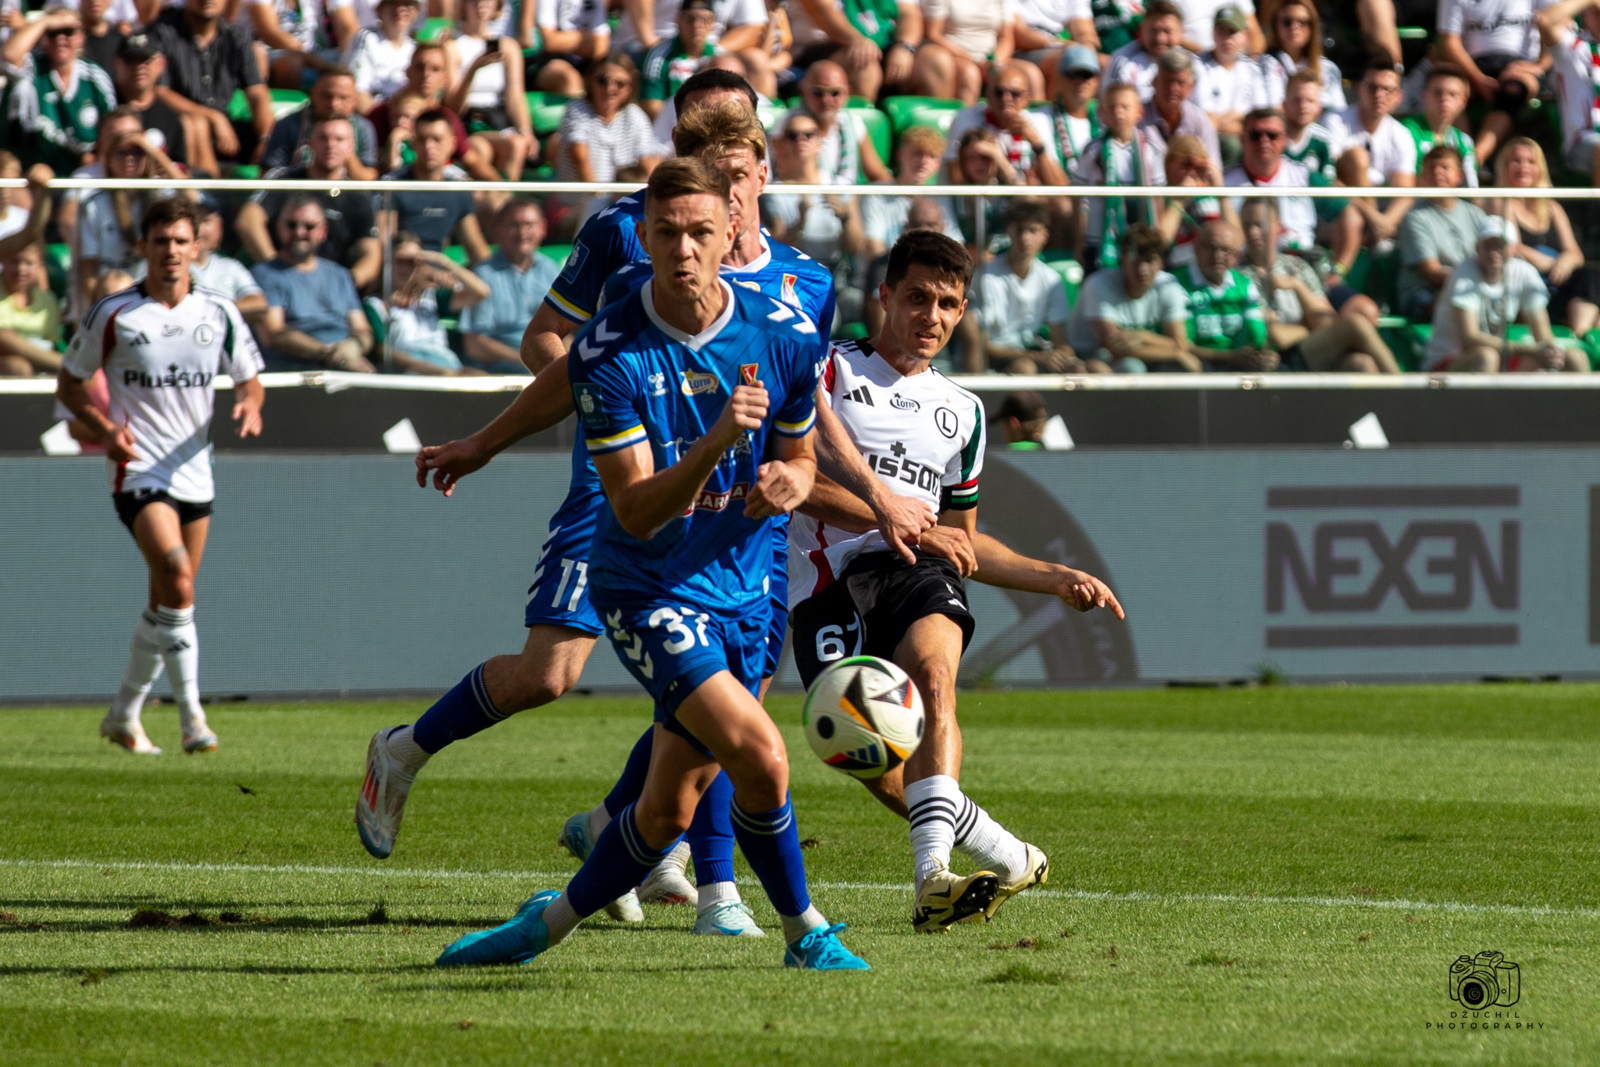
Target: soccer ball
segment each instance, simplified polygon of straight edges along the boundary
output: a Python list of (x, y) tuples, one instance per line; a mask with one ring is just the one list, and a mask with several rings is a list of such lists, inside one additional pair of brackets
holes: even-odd
[(828, 765), (860, 779), (874, 779), (908, 759), (921, 742), (925, 715), (921, 696), (911, 679), (895, 664), (872, 656), (857, 656), (838, 661), (823, 672), (808, 692), (801, 717), (808, 742), (818, 757)]

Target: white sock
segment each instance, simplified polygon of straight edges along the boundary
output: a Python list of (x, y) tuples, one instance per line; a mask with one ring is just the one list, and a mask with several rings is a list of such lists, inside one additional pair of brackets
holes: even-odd
[(183, 609), (159, 606), (157, 610), (157, 633), (162, 656), (186, 734), (194, 726), (205, 727), (205, 717), (199, 701), (198, 668), (198, 639), (193, 606)]
[(656, 869), (667, 868), (674, 868), (678, 873), (685, 874), (691, 857), (691, 849), (686, 841), (680, 840), (658, 864)]
[(733, 882), (717, 882), (697, 887), (698, 897), (697, 913), (702, 913), (719, 904), (740, 902), (742, 898)]
[(786, 943), (792, 944), (814, 930), (826, 926), (827, 922), (818, 909), (813, 905), (807, 908), (805, 912), (797, 916), (779, 915)]
[(906, 785), (904, 793), (910, 820), (910, 838), (914, 853), (916, 890), (919, 894), (923, 883), (930, 873), (949, 866), (950, 855), (955, 839), (955, 818), (961, 807), (962, 795), (956, 780), (949, 775), (935, 775)]
[(108, 715), (111, 720), (127, 723), (138, 722), (143, 704), (163, 668), (156, 615), (147, 611), (142, 614), (131, 639), (129, 660), (122, 683)]
[(386, 735), (385, 743), (390, 755), (400, 762), (405, 771), (414, 777), (431, 756), (414, 741), (413, 725), (409, 724), (390, 729)]
[(963, 793), (956, 819), (955, 849), (977, 864), (979, 868), (993, 871), (1006, 883), (1013, 882), (1027, 874), (1027, 855), (1024, 843), (1008, 831), (972, 800)]
[(603, 801), (589, 812), (588, 820), (589, 833), (591, 842), (596, 842), (611, 820), (611, 815)]
[(570, 904), (567, 896), (564, 894), (547, 904), (543, 911), (542, 917), (549, 930), (548, 944), (553, 946), (566, 938), (582, 921)]

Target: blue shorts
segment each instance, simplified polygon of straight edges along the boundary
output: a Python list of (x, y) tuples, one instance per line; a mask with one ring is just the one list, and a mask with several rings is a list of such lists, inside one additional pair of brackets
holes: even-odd
[(552, 518), (546, 540), (540, 551), (525, 607), (525, 626), (547, 625), (563, 627), (599, 636), (604, 630), (588, 596), (588, 561), (597, 519), (596, 501), (584, 499), (576, 506), (563, 508)]
[(709, 756), (709, 750), (675, 719), (681, 702), (714, 675), (727, 669), (754, 697), (758, 692), (768, 648), (770, 625), (766, 613), (756, 610), (729, 618), (698, 612), (677, 602), (646, 602), (622, 606), (599, 606), (599, 613), (621, 663), (655, 700), (655, 720)]
[(775, 530), (774, 535), (772, 570), (767, 590), (771, 605), (771, 615), (766, 643), (764, 678), (775, 676), (781, 666), (781, 658), (788, 626), (787, 593), (788, 589), (787, 568), (787, 532)]

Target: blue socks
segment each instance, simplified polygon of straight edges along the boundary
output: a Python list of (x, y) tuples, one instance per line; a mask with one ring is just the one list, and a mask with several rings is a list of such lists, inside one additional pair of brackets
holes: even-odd
[(741, 849), (777, 912), (784, 917), (800, 916), (808, 912), (810, 905), (805, 872), (791, 800), (787, 796), (782, 807), (763, 812), (747, 812), (735, 804), (731, 806), (733, 830)]
[(607, 812), (615, 819), (618, 813), (639, 799), (648, 773), (653, 746), (654, 726), (648, 727), (631, 751), (621, 775), (604, 801)]
[(639, 885), (676, 844), (676, 839), (660, 850), (651, 849), (641, 838), (634, 819), (634, 806), (630, 804), (608, 823), (583, 866), (567, 886), (566, 896), (579, 918), (586, 918)]
[(734, 789), (725, 772), (720, 772), (701, 798), (685, 838), (690, 847), (695, 868), (696, 884), (701, 887), (717, 883), (734, 881), (733, 853), (735, 840), (731, 816)]
[(413, 739), (422, 750), (430, 755), (454, 742), (473, 735), (507, 718), (507, 714), (500, 711), (490, 699), (484, 677), (484, 664), (480, 664), (425, 712), (413, 726)]

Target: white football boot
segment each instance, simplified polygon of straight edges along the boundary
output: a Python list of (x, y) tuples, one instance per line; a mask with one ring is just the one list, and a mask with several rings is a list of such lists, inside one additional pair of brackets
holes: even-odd
[(150, 741), (139, 721), (119, 721), (108, 716), (102, 720), (99, 729), (100, 735), (114, 744), (124, 748), (130, 752), (143, 755), (159, 755), (163, 751)]
[[(590, 835), (588, 812), (581, 812), (567, 819), (558, 838), (558, 843), (580, 862), (587, 860), (594, 843)], [(605, 905), (604, 912), (615, 921), (627, 923), (642, 922), (644, 917), (637, 894), (633, 889)]]
[(180, 713), (180, 721), (182, 736), (182, 749), (187, 754), (216, 751), (218, 746), (218, 737), (209, 727), (203, 711), (198, 711), (193, 717)]
[(369, 743), (366, 774), (357, 800), (355, 819), (362, 844), (374, 858), (385, 859), (391, 854), (397, 837), (406, 800), (415, 775), (388, 751), (387, 738), (393, 728), (386, 728), (375, 733)]
[(686, 842), (680, 841), (669, 854), (650, 873), (637, 889), (636, 894), (641, 904), (681, 905), (686, 904), (698, 906), (699, 898), (697, 888), (686, 878), (685, 869), (689, 853), (689, 847)]

